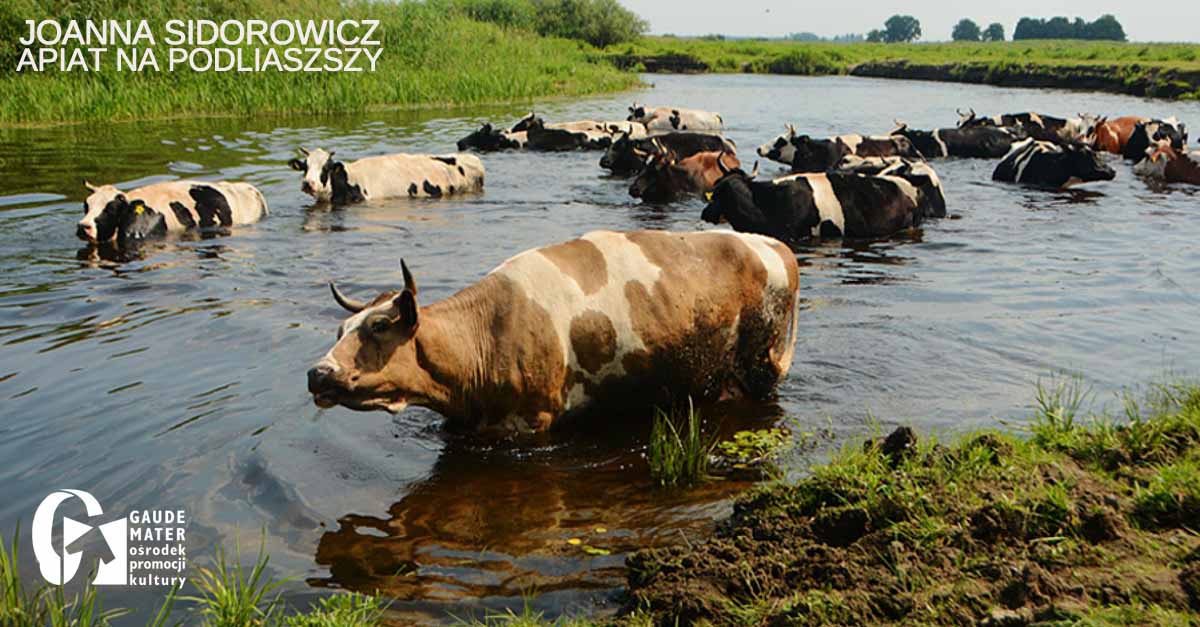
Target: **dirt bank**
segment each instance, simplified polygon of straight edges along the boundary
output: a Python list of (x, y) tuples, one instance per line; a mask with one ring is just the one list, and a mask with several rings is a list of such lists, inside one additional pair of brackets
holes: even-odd
[(703, 544), (642, 551), (629, 558), (629, 611), (663, 625), (709, 622), (720, 625), (865, 624), (977, 624), (982, 625), (1071, 624), (1082, 619), (1091, 624), (1195, 624), (1200, 614), (1200, 487), (1200, 387), (1171, 387), (1158, 390), (1133, 422), (1100, 420), (1080, 427), (1071, 393), (1044, 394), (1031, 439), (998, 433), (976, 434), (949, 448), (901, 429), (885, 440), (843, 452), (799, 483), (768, 486), (743, 499), (715, 536)]

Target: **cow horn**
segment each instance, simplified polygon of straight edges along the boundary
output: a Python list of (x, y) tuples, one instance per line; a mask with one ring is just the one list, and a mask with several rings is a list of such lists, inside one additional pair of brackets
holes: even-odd
[(969, 112), (970, 110), (970, 115), (972, 118), (976, 117), (976, 113), (974, 109), (970, 107)]
[(94, 192), (97, 188), (87, 180), (85, 179), (84, 178), (83, 183), (84, 187), (90, 191)]
[(401, 259), (401, 267), (405, 285), (404, 284), (404, 289), (410, 291), (415, 296), (417, 293), (417, 287), (411, 273), (403, 259)]
[(366, 308), (366, 303), (345, 297), (340, 291), (332, 280), (329, 284), (333, 297), (338, 304), (351, 313), (357, 313)]
[(726, 151), (722, 151), (717, 159), (717, 165), (719, 170), (723, 176), (730, 174), (730, 169), (724, 164), (723, 157)]
[(961, 110), (961, 109), (956, 107), (956, 114), (960, 116), (961, 117), (965, 117), (965, 115)]
[(303, 155), (307, 157), (309, 155), (309, 151), (302, 147), (298, 147), (298, 151)]
[(759, 166), (759, 161), (756, 160), (753, 166), (751, 174), (750, 173), (750, 178), (756, 178), (758, 174)]

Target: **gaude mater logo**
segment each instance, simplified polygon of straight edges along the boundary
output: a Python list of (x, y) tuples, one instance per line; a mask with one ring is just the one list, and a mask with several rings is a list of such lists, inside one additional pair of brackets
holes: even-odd
[[(32, 527), (33, 551), (43, 578), (53, 585), (64, 585), (74, 578), (83, 560), (83, 552), (75, 545), (83, 538), (97, 530), (107, 548), (108, 555), (99, 557), (93, 581), (95, 585), (161, 586), (183, 585), (186, 566), (185, 528), (187, 515), (183, 509), (163, 510), (135, 510), (120, 518), (106, 517), (98, 500), (85, 490), (61, 489), (46, 496), (35, 511)], [(72, 499), (81, 501), (90, 524), (78, 521), (65, 515), (61, 517), (61, 544), (55, 545), (56, 514), (62, 504)]]

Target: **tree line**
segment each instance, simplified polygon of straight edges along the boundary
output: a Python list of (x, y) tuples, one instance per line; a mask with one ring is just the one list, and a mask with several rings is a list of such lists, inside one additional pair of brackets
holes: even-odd
[[(1106, 14), (1090, 23), (1079, 17), (1072, 21), (1064, 16), (1047, 19), (1025, 17), (1019, 20), (1013, 34), (1013, 40), (1042, 39), (1077, 39), (1126, 41), (1126, 35), (1120, 22), (1112, 14)], [(866, 36), (867, 42), (894, 43), (903, 43), (915, 41), (921, 38), (922, 32), (919, 20), (911, 15), (892, 15), (884, 24), (883, 28), (871, 30)], [(969, 18), (963, 18), (953, 28), (951, 36), (954, 41), (1005, 41), (1005, 29), (1000, 23), (991, 23), (985, 29)]]

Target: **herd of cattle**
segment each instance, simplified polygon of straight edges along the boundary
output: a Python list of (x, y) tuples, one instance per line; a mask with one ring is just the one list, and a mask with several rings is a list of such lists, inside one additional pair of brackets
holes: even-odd
[[(620, 403), (671, 402), (660, 394), (701, 399), (766, 395), (789, 369), (796, 333), (797, 261), (786, 245), (814, 237), (871, 238), (885, 236), (947, 214), (942, 186), (930, 160), (947, 157), (1000, 159), (992, 179), (1052, 188), (1115, 178), (1102, 152), (1134, 159), (1137, 175), (1200, 185), (1200, 152), (1186, 152), (1187, 130), (1177, 119), (1058, 117), (1029, 113), (982, 117), (968, 111), (955, 127), (921, 131), (900, 123), (885, 136), (843, 135), (822, 139), (799, 134), (794, 127), (757, 149), (757, 155), (789, 166), (789, 175), (758, 179), (758, 163), (746, 173), (715, 112), (633, 105), (626, 120), (549, 123), (532, 113), (504, 131), (488, 124), (459, 141), (457, 154), (383, 154), (345, 163), (323, 149), (304, 150), (287, 165), (303, 174), (301, 190), (319, 201), (340, 205), (396, 197), (438, 198), (483, 190), (485, 170), (477, 152), (505, 150), (604, 150), (600, 166), (615, 175), (633, 177), (628, 193), (649, 202), (667, 202), (685, 195), (704, 196), (703, 221), (730, 224), (735, 231), (588, 233), (581, 238), (520, 253), (451, 298), (420, 308), (415, 280), (402, 262), (405, 286), (363, 303), (331, 287), (335, 301), (353, 315), (342, 323), (336, 343), (308, 373), (308, 389), (317, 405), (397, 411), (412, 403), (476, 428), (503, 432), (544, 430), (564, 415)], [(172, 232), (221, 230), (259, 220), (269, 213), (264, 196), (249, 183), (181, 180), (128, 190), (89, 184), (77, 235), (91, 242), (127, 246)]]

